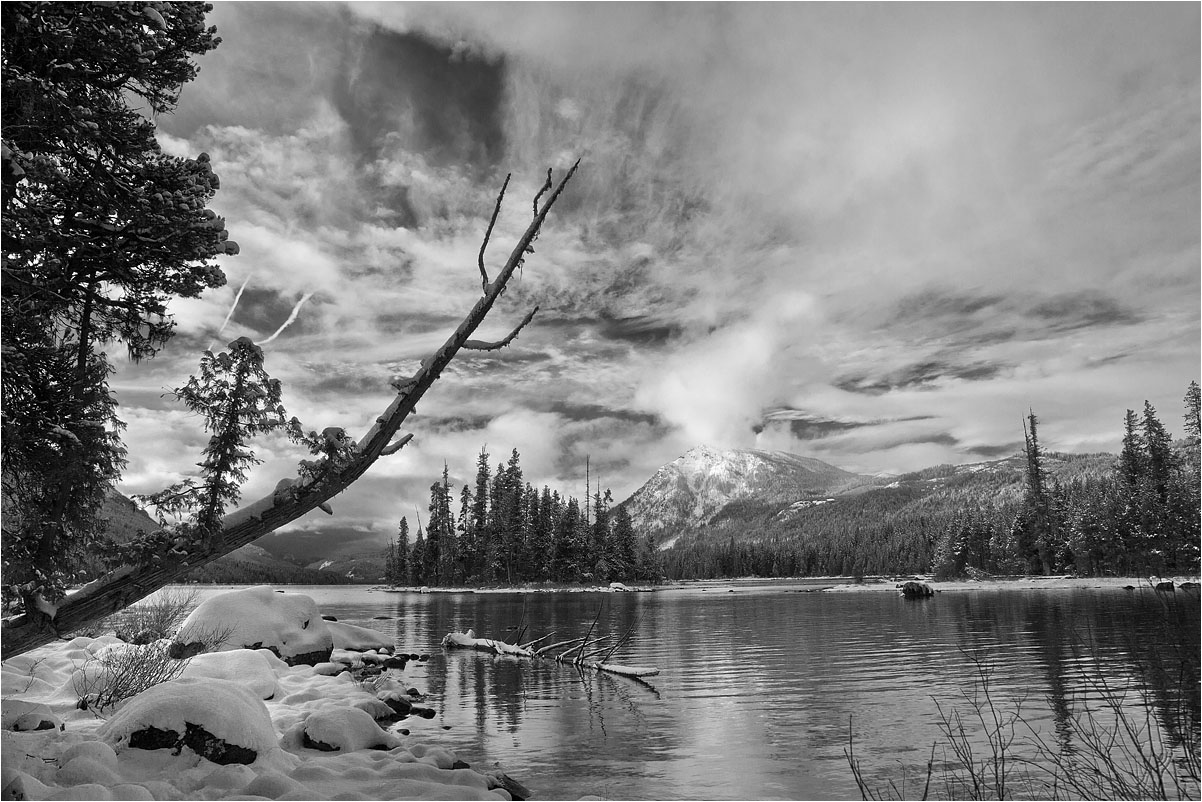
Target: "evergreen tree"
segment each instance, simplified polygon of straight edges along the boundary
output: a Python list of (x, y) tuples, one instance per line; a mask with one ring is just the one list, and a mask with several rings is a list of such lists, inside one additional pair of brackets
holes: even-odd
[(412, 584), (416, 586), (426, 585), (430, 583), (429, 566), (426, 541), (421, 524), (419, 522), (413, 550), (410, 556), (413, 578)]
[(406, 517), (402, 517), (399, 522), (395, 549), (394, 572), (395, 579), (390, 580), (396, 584), (412, 585), (413, 581), (409, 551), (409, 529)]
[(457, 528), (458, 541), (456, 571), (457, 581), (464, 582), (472, 581), (476, 573), (476, 555), (477, 547), (472, 512), (474, 501), (469, 485), (464, 484), (460, 493), (460, 509)]
[(1118, 471), (1120, 476), (1129, 487), (1134, 487), (1139, 481), (1144, 472), (1144, 441), (1139, 431), (1139, 422), (1134, 410), (1127, 409), (1124, 421), (1124, 435), (1118, 465)]
[(614, 575), (625, 578), (632, 578), (638, 576), (638, 561), (636, 538), (631, 518), (625, 506), (619, 506), (614, 512), (610, 552)]
[(1196, 447), (1202, 435), (1202, 421), (1200, 417), (1202, 413), (1202, 392), (1197, 381), (1191, 381), (1184, 398), (1185, 412), (1185, 435)]
[(118, 479), (125, 460), (115, 402), (107, 384), (111, 368), (103, 346), (122, 341), (133, 359), (149, 358), (169, 339), (173, 324), (166, 305), (173, 296), (194, 297), (226, 280), (210, 258), (236, 251), (220, 218), (206, 208), (219, 184), (204, 154), (194, 160), (164, 156), (155, 140), (154, 117), (173, 110), (181, 88), (198, 70), (190, 59), (217, 47), (216, 30), (203, 24), (211, 6), (184, 2), (157, 10), (142, 5), (9, 2), (0, 16), (0, 81), (5, 110), (0, 123), (0, 247), (3, 253), (0, 287), (0, 330), (4, 353), (0, 403), (4, 520), (5, 605), (34, 593), (58, 599), (75, 554), (99, 546), (102, 523), (96, 518), (106, 488)]

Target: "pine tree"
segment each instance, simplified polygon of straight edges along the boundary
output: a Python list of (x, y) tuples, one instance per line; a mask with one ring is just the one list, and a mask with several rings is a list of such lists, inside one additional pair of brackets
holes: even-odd
[(413, 582), (411, 563), (409, 557), (409, 529), (406, 517), (402, 517), (399, 522), (395, 551), (394, 572), (395, 577), (392, 581), (396, 584), (411, 586)]
[(31, 594), (59, 598), (74, 554), (100, 545), (102, 523), (97, 517), (105, 489), (119, 478), (125, 460), (115, 402), (107, 383), (111, 368), (104, 349), (108, 343), (124, 343), (131, 359), (151, 358), (172, 334), (169, 299), (195, 296), (226, 281), (211, 257), (236, 251), (220, 218), (206, 208), (219, 184), (204, 154), (194, 160), (165, 156), (159, 148), (152, 119), (173, 109), (182, 86), (197, 74), (192, 60), (221, 42), (203, 20), (211, 6), (187, 2), (155, 10), (138, 4), (9, 3), (0, 16), (0, 81), (5, 110), (0, 122), (0, 246), (3, 250), (0, 287), (0, 325), (4, 354), (0, 407), (3, 472), (5, 605)]
[(1139, 481), (1144, 472), (1144, 441), (1139, 431), (1139, 421), (1134, 411), (1128, 408), (1124, 420), (1124, 435), (1118, 465), (1118, 472), (1123, 481), (1130, 487), (1134, 487)]
[(421, 525), (419, 520), (413, 551), (410, 556), (410, 561), (412, 574), (411, 585), (416, 586), (423, 586), (430, 583), (430, 577), (428, 572), (429, 564), (426, 542)]
[(623, 578), (631, 578), (636, 576), (638, 563), (636, 539), (631, 518), (625, 506), (618, 506), (613, 515), (613, 528), (611, 538), (612, 542), (610, 550), (613, 570), (616, 575)]

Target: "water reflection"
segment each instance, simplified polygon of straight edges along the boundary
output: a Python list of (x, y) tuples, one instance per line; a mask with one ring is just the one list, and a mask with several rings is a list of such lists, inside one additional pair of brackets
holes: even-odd
[[(588, 793), (614, 798), (772, 799), (859, 798), (843, 755), (850, 723), (870, 777), (882, 784), (905, 770), (919, 775), (940, 732), (936, 698), (945, 706), (970, 699), (980, 680), (978, 663), (988, 666), (991, 695), (1002, 709), (1021, 702), (1026, 720), (1057, 749), (1072, 750), (1081, 735), (1073, 730), (1074, 713), (1099, 707), (1100, 692), (1086, 677), (1099, 676), (1115, 687), (1147, 688), (1160, 724), (1171, 737), (1198, 723), (1198, 597), (1179, 594), (1169, 614), (1152, 591), (1020, 591), (944, 593), (924, 601), (907, 601), (888, 593), (841, 594), (787, 592), (779, 583), (756, 588), (712, 586), (646, 594), (387, 594), (345, 589), (311, 589), (324, 613), (395, 634), (400, 650), (431, 655), (427, 663), (411, 663), (404, 680), (428, 692), (437, 719), (410, 724), (414, 738), (446, 744), (473, 765), (499, 764), (545, 798), (577, 798)], [(646, 687), (619, 677), (580, 672), (558, 664), (459, 652), (444, 653), (436, 646), (447, 632), (473, 629), (481, 636), (504, 638), (525, 621), (528, 641), (554, 630), (547, 643), (582, 635), (605, 603), (595, 634), (620, 633), (637, 622), (638, 638), (613, 658), (621, 663), (658, 665), (664, 672)]]

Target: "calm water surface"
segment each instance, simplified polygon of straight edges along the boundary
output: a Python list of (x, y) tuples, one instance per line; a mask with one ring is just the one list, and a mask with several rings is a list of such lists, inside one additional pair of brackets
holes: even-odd
[[(1024, 716), (1051, 737), (1066, 738), (1065, 715), (1096, 692), (1082, 679), (1082, 669), (1096, 669), (1116, 684), (1141, 682), (1136, 665), (1143, 651), (1158, 649), (1156, 594), (1113, 589), (944, 592), (931, 600), (907, 601), (891, 592), (841, 593), (802, 592), (814, 584), (741, 582), (626, 594), (412, 594), (332, 587), (293, 588), (313, 596), (324, 613), (392, 635), (401, 651), (430, 654), (428, 662), (408, 664), (404, 681), (428, 694), (437, 718), (402, 722), (418, 740), (446, 745), (474, 766), (499, 765), (536, 792), (536, 799), (574, 799), (588, 794), (617, 799), (859, 799), (844, 753), (851, 725), (858, 757), (877, 784), (921, 773), (940, 728), (936, 698), (947, 710), (973, 691), (979, 675), (971, 655), (985, 655), (992, 670), (991, 690), (1002, 705), (1024, 698)], [(585, 633), (601, 605), (598, 632), (620, 632), (637, 623), (637, 639), (612, 659), (627, 665), (657, 665), (662, 673), (643, 684), (623, 678), (577, 671), (557, 664), (442, 650), (438, 644), (446, 633), (474, 628), (479, 637), (505, 638), (524, 620), (530, 640), (555, 629), (559, 641)], [(1197, 630), (1197, 596), (1190, 605)]]

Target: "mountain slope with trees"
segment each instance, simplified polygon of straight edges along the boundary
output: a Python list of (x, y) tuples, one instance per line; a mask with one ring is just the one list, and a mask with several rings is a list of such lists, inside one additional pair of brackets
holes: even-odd
[[(662, 521), (680, 521), (679, 509), (669, 500), (664, 511), (633, 502), (648, 495), (641, 489), (626, 503), (640, 510), (633, 523), (655, 533), (662, 569), (669, 578), (926, 573), (951, 575), (1075, 573), (1085, 575), (1197, 574), (1199, 545), (1199, 477), (1198, 386), (1192, 382), (1185, 398), (1185, 438), (1173, 442), (1154, 409), (1146, 403), (1142, 415), (1128, 410), (1122, 454), (1073, 455), (1044, 452), (1039, 440), (1038, 421), (1033, 412), (1025, 422), (1026, 447), (1013, 458), (967, 465), (937, 467), (893, 478), (866, 478), (823, 494), (786, 499), (771, 491), (724, 499), (708, 517), (666, 527)], [(685, 476), (677, 480), (681, 486), (696, 486), (702, 481)], [(750, 487), (755, 483), (745, 476), (738, 480)]]

